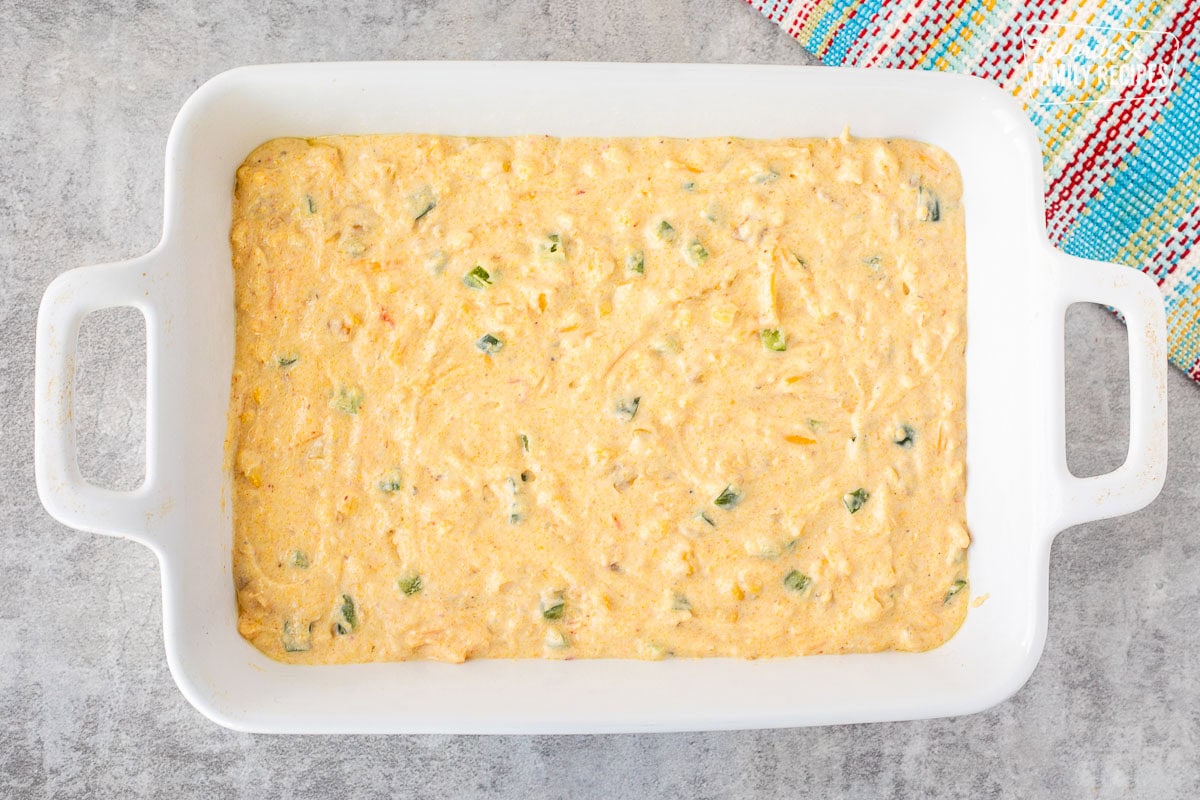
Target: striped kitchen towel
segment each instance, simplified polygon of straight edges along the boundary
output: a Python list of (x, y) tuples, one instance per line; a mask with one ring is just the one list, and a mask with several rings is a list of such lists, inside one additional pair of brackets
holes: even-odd
[(1051, 241), (1070, 254), (1139, 268), (1157, 281), (1167, 306), (1170, 360), (1200, 383), (1200, 72), (1191, 63), (1200, 46), (1200, 0), (940, 0), (746, 0), (827, 64), (959, 71), (990, 79), (1022, 101), (1041, 138), (1046, 186), (1046, 222)]

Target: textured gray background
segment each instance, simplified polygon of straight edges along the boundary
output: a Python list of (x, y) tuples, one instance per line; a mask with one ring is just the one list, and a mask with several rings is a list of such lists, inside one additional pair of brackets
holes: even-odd
[[(0, 287), (2, 294), (0, 503), (4, 503), (0, 580), (0, 795), (17, 797), (385, 795), (395, 791), (416, 797), (753, 796), (1155, 797), (1193, 795), (1200, 777), (1200, 555), (1198, 551), (1200, 390), (1174, 371), (1170, 378), (1172, 460), (1165, 492), (1150, 508), (1129, 517), (1082, 526), (1059, 536), (1052, 555), (1049, 642), (1035, 676), (1013, 699), (986, 713), (956, 720), (801, 730), (601, 737), (279, 737), (242, 735), (218, 728), (191, 709), (172, 683), (163, 656), (159, 578), (151, 553), (130, 543), (69, 531), (48, 518), (36, 498), (31, 466), (33, 335), (37, 303), (49, 279), (66, 268), (139, 255), (155, 245), (160, 232), (164, 141), (175, 113), (201, 81), (231, 66), (266, 62), (357, 59), (561, 59), (805, 63), (801, 48), (737, 0), (563, 0), (557, 3), (522, 0), (491, 6), (464, 2), (284, 3), (218, 2), (121, 4), (0, 0)], [(134, 311), (97, 314), (84, 330), (77, 412), (86, 473), (105, 484), (129, 487), (140, 480), (143, 408), (143, 337)], [(1122, 459), (1128, 423), (1123, 327), (1091, 306), (1068, 315), (1071, 465), (1085, 475), (1109, 470)]]

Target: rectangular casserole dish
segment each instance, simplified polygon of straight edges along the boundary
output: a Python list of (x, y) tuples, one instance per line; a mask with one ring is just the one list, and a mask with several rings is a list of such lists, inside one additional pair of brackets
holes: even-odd
[[(1070, 524), (1136, 511), (1155, 497), (1164, 481), (1166, 454), (1166, 332), (1161, 298), (1150, 279), (1132, 269), (1065, 256), (1045, 240), (1040, 149), (1033, 129), (1014, 100), (986, 82), (945, 74), (767, 66), (416, 62), (289, 65), (235, 69), (210, 80), (185, 103), (167, 140), (164, 235), (158, 247), (140, 259), (65, 272), (48, 287), (39, 314), (36, 363), (36, 475), (41, 500), (53, 517), (75, 528), (134, 539), (153, 549), (162, 565), (165, 647), (171, 672), (190, 703), (221, 725), (248, 731), (335, 733), (405, 732), (518, 733), (652, 731), (811, 725), (949, 716), (982, 710), (1010, 696), (1026, 681), (1041, 654), (1046, 628), (1049, 548), (1054, 535)], [(298, 667), (269, 661), (238, 635), (231, 569), (230, 480), (222, 465), (234, 330), (229, 233), (234, 170), (252, 148), (273, 137), (352, 133), (420, 132), (471, 135), (549, 134), (564, 136), (836, 136), (847, 124), (855, 135), (907, 137), (938, 145), (955, 158), (963, 175), (968, 267), (967, 451), (971, 596), (982, 600), (953, 639), (934, 651), (761, 660), (525, 660)], [(82, 481), (77, 464), (71, 406), (75, 347), (80, 320), (93, 310), (132, 305), (146, 318), (148, 367), (146, 480), (135, 492), (110, 491)], [(1125, 465), (1106, 475), (1079, 480), (1067, 471), (1064, 445), (1063, 312), (1076, 300), (1117, 306), (1129, 325), (1131, 392), (1130, 450)]]

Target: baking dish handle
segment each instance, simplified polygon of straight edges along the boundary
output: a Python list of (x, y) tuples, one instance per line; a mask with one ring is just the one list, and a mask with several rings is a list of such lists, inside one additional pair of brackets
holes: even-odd
[(1052, 444), (1057, 481), (1053, 533), (1082, 522), (1129, 514), (1149, 504), (1160, 492), (1165, 480), (1167, 456), (1167, 334), (1163, 299), (1152, 278), (1130, 267), (1071, 256), (1051, 247), (1058, 280), (1058, 303), (1055, 309), (1061, 338), (1066, 309), (1075, 302), (1093, 302), (1114, 307), (1124, 315), (1128, 331), (1130, 420), (1129, 449), (1124, 464), (1108, 474), (1084, 478), (1074, 477), (1067, 468), (1065, 445), (1065, 391), (1060, 374), (1055, 380), (1059, 388), (1057, 422), (1064, 434)]
[(140, 311), (146, 319), (147, 376), (154, 376), (157, 353), (156, 315), (152, 301), (152, 267), (157, 251), (130, 261), (74, 269), (57, 277), (45, 291), (38, 314), (35, 365), (35, 474), (40, 499), (51, 516), (66, 525), (91, 532), (132, 538), (146, 543), (162, 514), (154, 512), (161, 506), (157, 484), (156, 432), (157, 406), (152, 392), (147, 395), (146, 476), (142, 485), (133, 491), (118, 491), (96, 486), (83, 478), (78, 465), (73, 400), (78, 333), (84, 316), (107, 307), (132, 307)]

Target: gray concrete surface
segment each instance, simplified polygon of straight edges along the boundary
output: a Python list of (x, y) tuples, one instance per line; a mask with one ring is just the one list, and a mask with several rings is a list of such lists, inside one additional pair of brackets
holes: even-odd
[[(0, 353), (0, 504), (0, 797), (332, 797), (401, 795), (415, 797), (1154, 797), (1193, 796), (1200, 781), (1200, 488), (1198, 484), (1200, 388), (1171, 374), (1171, 467), (1164, 495), (1140, 514), (1072, 529), (1056, 540), (1052, 561), (1049, 639), (1042, 662), (1024, 690), (992, 711), (961, 719), (821, 729), (601, 737), (279, 737), (244, 735), (218, 728), (193, 711), (172, 683), (163, 656), (159, 578), (152, 554), (136, 545), (68, 530), (49, 519), (37, 501), (31, 468), (33, 335), (37, 302), (50, 278), (66, 268), (142, 254), (159, 239), (164, 142), (176, 109), (203, 80), (231, 66), (264, 62), (396, 58), (661, 60), (804, 63), (803, 50), (737, 0), (516, 0), (492, 6), (449, 0), (427, 2), (161, 3), (14, 2), (0, 1), (0, 275), (4, 339)], [(78, 414), (85, 472), (110, 486), (135, 486), (141, 471), (143, 355), (138, 316), (129, 311), (98, 314), (83, 332)], [(1123, 456), (1127, 405), (1122, 326), (1097, 308), (1081, 308), (1068, 318), (1071, 462), (1079, 473), (1101, 473)]]

